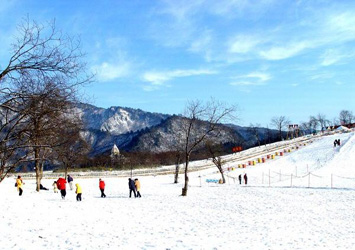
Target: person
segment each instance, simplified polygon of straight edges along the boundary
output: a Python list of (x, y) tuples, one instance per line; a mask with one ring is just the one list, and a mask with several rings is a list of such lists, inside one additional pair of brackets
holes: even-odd
[(71, 190), (73, 190), (73, 178), (69, 175), (67, 175), (67, 182), (69, 183), (70, 189)]
[(41, 184), (40, 185), (40, 190), (49, 190), (49, 189), (45, 187)]
[(77, 194), (76, 199), (77, 201), (81, 201), (82, 199), (81, 195), (82, 197), (82, 190), (81, 186), (77, 183), (76, 184), (76, 189), (75, 193)]
[(334, 146), (335, 148), (337, 144), (337, 140), (334, 140)]
[(245, 172), (244, 177), (245, 185), (247, 185), (247, 178), (248, 180), (247, 175)]
[(57, 186), (60, 191), (62, 199), (65, 199), (66, 193), (66, 183), (67, 183), (65, 179), (63, 178), (59, 178), (57, 181)]
[(104, 198), (106, 197), (105, 192), (104, 194), (105, 186), (105, 182), (101, 179), (99, 179), (99, 188), (101, 192), (101, 197)]
[(137, 197), (141, 197), (140, 190), (140, 182), (136, 177), (135, 181), (135, 185), (137, 193)]
[(54, 193), (58, 193), (57, 181), (54, 181), (52, 185), (53, 187)]
[(337, 140), (337, 145), (340, 146), (340, 139)]
[(130, 189), (129, 197), (131, 198), (132, 191), (134, 194), (135, 199), (137, 197), (135, 187), (136, 189), (135, 184), (135, 182), (130, 178), (128, 179), (129, 191)]
[(242, 176), (241, 173), (238, 177), (240, 185), (242, 184)]
[(16, 178), (16, 183), (15, 187), (16, 185), (18, 192), (19, 190), (19, 196), (22, 196), (23, 190), (23, 185), (25, 184), (22, 179), (21, 176), (18, 176), (17, 180)]

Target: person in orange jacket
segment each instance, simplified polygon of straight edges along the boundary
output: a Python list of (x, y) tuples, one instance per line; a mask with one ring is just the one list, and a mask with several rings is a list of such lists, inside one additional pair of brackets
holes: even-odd
[(135, 185), (137, 193), (137, 197), (141, 197), (140, 190), (141, 184), (140, 186), (140, 182), (136, 177), (135, 181)]
[(105, 182), (101, 179), (99, 179), (99, 188), (101, 192), (101, 197), (104, 198), (106, 197), (105, 192), (104, 194), (105, 186)]
[(19, 192), (19, 196), (22, 196), (23, 190), (23, 184), (25, 184), (22, 179), (21, 176), (18, 176), (17, 180), (16, 178), (16, 185), (17, 189)]

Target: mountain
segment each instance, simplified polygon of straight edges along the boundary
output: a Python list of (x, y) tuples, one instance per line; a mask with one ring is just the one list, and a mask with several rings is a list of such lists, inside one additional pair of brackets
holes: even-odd
[[(184, 132), (182, 129), (187, 119), (179, 116), (171, 116), (158, 125), (151, 128), (146, 131), (133, 139), (131, 143), (126, 146), (135, 151), (142, 151), (161, 152), (172, 151), (177, 149), (181, 144), (182, 139), (184, 139)], [(217, 128), (218, 132), (218, 136), (213, 139), (215, 143), (225, 144), (237, 141), (243, 141), (243, 139), (239, 133), (235, 130), (227, 126), (220, 124)], [(206, 130), (208, 126), (207, 122), (200, 121), (198, 128), (197, 133)]]
[(120, 148), (124, 148), (130, 150), (125, 146), (130, 143), (134, 137), (138, 135), (141, 132), (159, 124), (171, 115), (147, 112), (137, 109), (122, 107), (111, 107), (106, 109), (87, 104), (81, 103), (76, 106), (75, 112), (78, 113), (84, 125), (84, 129), (81, 134), (84, 139), (92, 146), (92, 155), (100, 154), (110, 150), (115, 143)]
[[(140, 151), (159, 152), (172, 151), (183, 137), (181, 127), (185, 119), (179, 116), (148, 112), (138, 109), (123, 107), (111, 107), (106, 109), (87, 104), (81, 103), (76, 106), (76, 110), (84, 124), (84, 129), (81, 134), (84, 139), (91, 145), (92, 149), (91, 155), (107, 153), (111, 150), (115, 143), (119, 148), (128, 151)], [(214, 141), (224, 144), (237, 144), (241, 146), (245, 149), (254, 146), (258, 143), (258, 139), (255, 135), (256, 132), (247, 127), (243, 127), (231, 124), (220, 124), (218, 129), (220, 134)], [(277, 131), (264, 128), (256, 128), (259, 137), (259, 141), (265, 141), (271, 134), (275, 135)], [(202, 130), (206, 128), (207, 123), (201, 122), (198, 129)]]

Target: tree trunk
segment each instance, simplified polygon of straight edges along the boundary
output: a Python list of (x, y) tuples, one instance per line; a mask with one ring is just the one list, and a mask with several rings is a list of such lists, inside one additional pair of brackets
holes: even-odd
[(35, 148), (35, 162), (36, 178), (36, 191), (39, 192), (40, 190), (40, 186), (43, 173), (42, 174), (41, 167), (41, 162), (39, 158), (39, 148)]
[(175, 170), (174, 183), (177, 184), (178, 182), (178, 178), (180, 167), (180, 156), (177, 156), (176, 166)]
[(182, 196), (187, 196), (188, 184), (189, 180), (188, 175), (188, 169), (189, 159), (189, 155), (186, 156), (185, 169), (185, 183), (183, 188), (182, 189)]

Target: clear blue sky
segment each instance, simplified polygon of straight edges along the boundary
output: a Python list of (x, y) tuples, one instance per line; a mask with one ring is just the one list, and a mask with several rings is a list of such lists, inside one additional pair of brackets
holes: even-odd
[(95, 82), (83, 90), (89, 97), (90, 103), (100, 107), (121, 106), (139, 108), (146, 111), (174, 114), (182, 113), (187, 100), (207, 100), (211, 97), (224, 102), (238, 105), (240, 120), (234, 123), (245, 125), (259, 123), (265, 127), (273, 116), (285, 115), (294, 123), (308, 120), (309, 116), (323, 113), (332, 121), (343, 108), (355, 112), (355, 45), (355, 1), (285, 0), (167, 0), (163, 1), (147, 0), (104, 0), (100, 1), (86, 0), (2, 0), (0, 7), (0, 65), (6, 62), (12, 37), (16, 36), (16, 26), (26, 15), (41, 23), (55, 18), (58, 28), (73, 36), (80, 36), (89, 68), (97, 73)]

